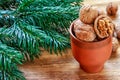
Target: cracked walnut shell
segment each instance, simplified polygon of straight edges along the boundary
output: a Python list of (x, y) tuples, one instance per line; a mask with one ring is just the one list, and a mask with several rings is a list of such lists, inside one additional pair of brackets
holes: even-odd
[(115, 25), (113, 23), (111, 19), (112, 18), (107, 17), (109, 16), (103, 15), (101, 15), (97, 17), (94, 24), (94, 29), (96, 33), (99, 38), (104, 38), (108, 37), (108, 36), (113, 34)]
[(93, 26), (86, 24), (82, 23), (79, 19), (75, 21), (74, 24), (74, 31), (75, 35), (79, 40), (88, 41), (94, 41), (96, 37), (96, 35), (94, 31)]
[(88, 24), (94, 23), (94, 21), (96, 18), (97, 16), (98, 18), (99, 12), (100, 11), (96, 10), (98, 9), (90, 5), (85, 5), (83, 6), (82, 6), (79, 13), (79, 17), (82, 22)]

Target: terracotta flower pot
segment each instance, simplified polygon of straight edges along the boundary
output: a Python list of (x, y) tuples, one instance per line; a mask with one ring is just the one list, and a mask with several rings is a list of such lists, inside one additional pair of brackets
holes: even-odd
[(70, 32), (71, 44), (72, 52), (74, 57), (79, 63), (81, 68), (85, 71), (90, 73), (94, 73), (99, 72), (103, 69), (104, 65), (104, 64), (109, 58), (111, 54), (112, 48), (112, 36), (110, 36), (103, 40), (95, 42), (88, 42), (82, 41), (78, 39), (74, 36), (73, 27), (74, 27), (73, 22), (70, 27)]

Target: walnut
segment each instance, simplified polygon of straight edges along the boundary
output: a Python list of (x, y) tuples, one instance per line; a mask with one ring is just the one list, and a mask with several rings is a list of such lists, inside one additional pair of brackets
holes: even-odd
[(95, 33), (92, 25), (82, 23), (79, 19), (75, 21), (74, 24), (74, 31), (75, 35), (79, 40), (88, 41), (94, 41), (96, 37), (96, 34)]
[(117, 37), (118, 38), (120, 39), (120, 29), (116, 31)]
[(77, 30), (86, 24), (82, 23), (78, 18), (77, 20), (75, 20), (73, 24), (74, 24), (74, 30)]
[(106, 10), (108, 15), (116, 15), (118, 9), (118, 5), (116, 3), (112, 2), (111, 2), (107, 5)]
[(115, 31), (117, 38), (120, 39), (120, 28), (119, 24), (120, 23), (116, 24)]
[(108, 16), (104, 15), (100, 15), (100, 16), (96, 18), (94, 25), (94, 27), (95, 31), (99, 38), (105, 38), (109, 36), (109, 35), (113, 35), (115, 25), (112, 23), (112, 21)]
[(99, 13), (97, 9), (97, 8), (94, 7), (90, 5), (86, 5), (82, 6), (79, 13), (79, 17), (82, 22), (88, 24), (94, 23), (94, 21), (96, 18), (97, 16), (98, 18)]
[(112, 40), (112, 52), (116, 52), (119, 46), (119, 42), (117, 38), (115, 37), (113, 37)]

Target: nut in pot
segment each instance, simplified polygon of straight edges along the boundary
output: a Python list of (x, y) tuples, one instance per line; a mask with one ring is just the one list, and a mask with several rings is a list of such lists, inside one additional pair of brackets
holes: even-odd
[(79, 17), (82, 22), (87, 24), (91, 24), (95, 22), (94, 21), (96, 18), (97, 16), (98, 18), (99, 12), (96, 7), (94, 7), (90, 5), (85, 5), (83, 6), (82, 6), (80, 10)]
[(108, 36), (113, 34), (115, 25), (114, 25), (112, 21), (108, 16), (104, 15), (101, 15), (98, 17), (97, 18), (95, 21), (94, 26), (95, 31), (99, 38), (104, 38), (108, 37)]
[(88, 41), (94, 41), (96, 37), (96, 35), (94, 31), (92, 23), (90, 26), (90, 24), (86, 24), (82, 23), (78, 18), (74, 23), (74, 31), (75, 35), (79, 40)]

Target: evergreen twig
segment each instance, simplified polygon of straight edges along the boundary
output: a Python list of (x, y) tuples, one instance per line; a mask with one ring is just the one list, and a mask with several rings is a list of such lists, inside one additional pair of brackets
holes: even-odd
[(22, 64), (24, 61), (33, 60), (37, 57), (38, 58), (40, 54), (41, 56), (41, 52), (40, 48), (42, 48), (50, 52), (51, 53), (56, 53), (57, 55), (63, 51), (70, 47), (69, 36), (68, 29), (71, 22), (72, 21), (76, 18), (78, 17), (78, 11), (80, 7), (80, 2), (83, 0), (0, 0), (0, 47), (0, 79), (3, 80), (25, 80), (21, 71), (20, 72), (17, 66), (18, 64)]

